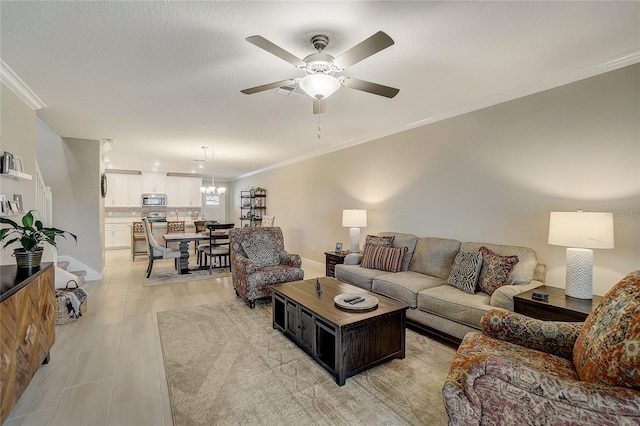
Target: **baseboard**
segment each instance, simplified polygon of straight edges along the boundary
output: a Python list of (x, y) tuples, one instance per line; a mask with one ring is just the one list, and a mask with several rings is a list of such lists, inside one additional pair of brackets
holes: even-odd
[(85, 281), (91, 281), (98, 280), (102, 279), (102, 273), (101, 273), (74, 258), (74, 257), (66, 255), (58, 255), (57, 258), (58, 261), (68, 261), (69, 265), (67, 269), (69, 271), (86, 271)]
[(308, 265), (312, 267), (316, 267), (321, 269), (325, 269), (325, 263), (319, 262), (306, 258), (302, 258), (302, 261), (303, 265)]

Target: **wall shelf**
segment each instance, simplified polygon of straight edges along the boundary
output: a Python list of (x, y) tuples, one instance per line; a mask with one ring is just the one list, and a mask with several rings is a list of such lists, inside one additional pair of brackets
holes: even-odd
[(21, 172), (14, 170), (9, 170), (5, 173), (1, 173), (0, 176), (5, 177), (6, 177), (18, 180), (28, 180), (28, 181), (32, 180), (32, 175)]

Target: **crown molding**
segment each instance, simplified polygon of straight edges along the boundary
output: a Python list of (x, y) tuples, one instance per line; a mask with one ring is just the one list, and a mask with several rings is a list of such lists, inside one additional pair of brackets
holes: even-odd
[(485, 108), (547, 90), (569, 84), (635, 64), (640, 62), (640, 51), (629, 51), (601, 62), (582, 67), (523, 86), (515, 88), (499, 94), (458, 106), (445, 113), (433, 116), (379, 133), (366, 135), (340, 143), (297, 157), (286, 160), (239, 176), (233, 179), (234, 181), (311, 159), (317, 157), (392, 135)]
[(38, 110), (46, 107), (46, 105), (19, 77), (1, 58), (0, 60), (0, 81), (13, 91), (15, 94), (33, 110)]

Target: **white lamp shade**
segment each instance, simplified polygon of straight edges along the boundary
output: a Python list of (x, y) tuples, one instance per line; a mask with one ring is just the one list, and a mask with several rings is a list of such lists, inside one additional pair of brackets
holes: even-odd
[(352, 209), (350, 210), (343, 210), (342, 223), (342, 227), (358, 228), (367, 226), (367, 210), (360, 210)]
[(610, 249), (614, 248), (614, 241), (613, 218), (612, 213), (600, 212), (550, 212), (548, 243), (554, 245), (577, 248)]
[(315, 99), (322, 99), (327, 98), (330, 96), (341, 87), (340, 81), (335, 77), (325, 74), (318, 73), (305, 76), (299, 83), (300, 87), (310, 96)]

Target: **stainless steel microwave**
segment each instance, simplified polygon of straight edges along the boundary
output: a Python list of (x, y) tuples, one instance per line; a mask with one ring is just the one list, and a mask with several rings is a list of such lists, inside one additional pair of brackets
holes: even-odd
[(141, 207), (166, 207), (166, 194), (150, 193), (146, 193), (141, 195)]

